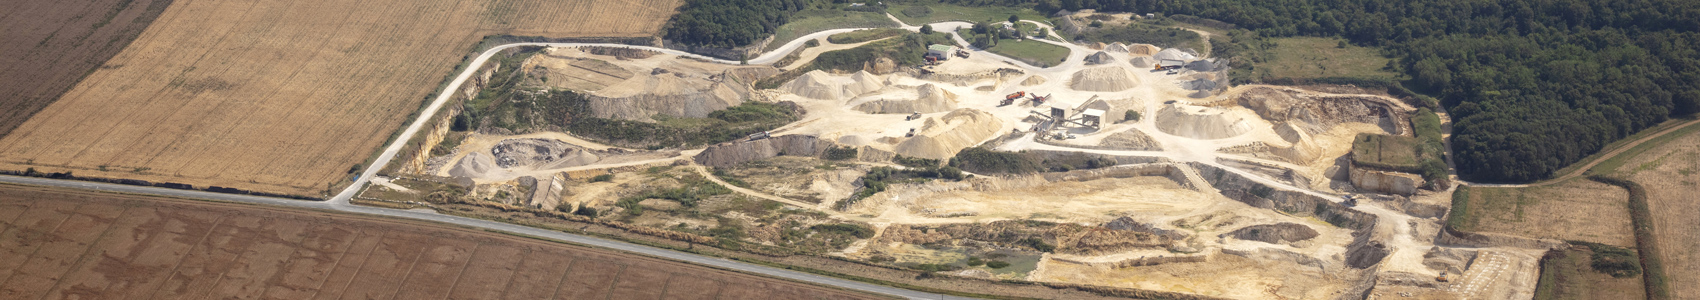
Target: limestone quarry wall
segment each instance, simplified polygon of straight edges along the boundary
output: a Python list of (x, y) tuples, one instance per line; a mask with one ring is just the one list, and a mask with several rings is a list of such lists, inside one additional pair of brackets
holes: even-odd
[(1379, 193), (1403, 195), (1407, 196), (1415, 194), (1418, 187), (1423, 183), (1423, 179), (1418, 175), (1406, 173), (1375, 170), (1369, 169), (1353, 164), (1350, 169), (1349, 174), (1351, 183), (1360, 190), (1370, 191)]
[(1187, 163), (1199, 171), (1199, 175), (1229, 198), (1260, 208), (1274, 209), (1300, 216), (1312, 216), (1336, 226), (1358, 230), (1372, 228), (1376, 222), (1376, 216), (1354, 210), (1337, 203), (1309, 194), (1278, 189), (1252, 180), (1241, 175), (1211, 165), (1195, 162)]
[(398, 173), (411, 174), (429, 174), (427, 164), (431, 156), (431, 150), (441, 143), (451, 128), (453, 118), (461, 113), (462, 105), (457, 104), (475, 97), (486, 86), (501, 64), (487, 64), (479, 74), (469, 79), (470, 82), (462, 87), (452, 105), (444, 105), (438, 116), (423, 128), (423, 138), (413, 153), (399, 158), (400, 167), (397, 169)]
[(742, 102), (722, 100), (712, 96), (708, 92), (683, 95), (664, 95), (642, 94), (625, 97), (607, 97), (592, 95), (587, 95), (590, 110), (593, 116), (599, 118), (641, 121), (650, 121), (654, 115), (660, 114), (668, 116), (698, 118), (707, 117), (709, 113), (740, 104)]
[(837, 144), (813, 136), (801, 135), (787, 135), (751, 141), (735, 141), (709, 146), (692, 159), (699, 164), (712, 167), (729, 167), (745, 162), (759, 160), (784, 155), (818, 157), (824, 153), (827, 148)]

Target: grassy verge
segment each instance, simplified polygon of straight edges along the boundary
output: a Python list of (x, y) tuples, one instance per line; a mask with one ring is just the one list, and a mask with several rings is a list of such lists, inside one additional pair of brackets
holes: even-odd
[(914, 26), (931, 23), (951, 21), (981, 22), (985, 21), (1006, 22), (1009, 16), (1014, 15), (1023, 20), (1032, 20), (1048, 24), (1052, 23), (1043, 13), (1027, 8), (1004, 7), (998, 6), (984, 6), (974, 7), (945, 4), (927, 4), (925, 5), (891, 5), (886, 9), (889, 13), (905, 23)]
[(861, 30), (836, 34), (829, 36), (826, 41), (836, 44), (851, 44), (865, 42), (889, 37), (898, 36), (908, 32), (907, 30), (895, 28), (879, 28), (881, 29)]
[(1534, 299), (1566, 300), (1571, 299), (1637, 299), (1644, 298), (1640, 289), (1640, 270), (1632, 249), (1592, 243), (1572, 241), (1571, 246), (1549, 251), (1541, 260), (1540, 276), (1536, 287)]
[[(1608, 175), (1613, 173), (1625, 163), (1644, 152), (1664, 144), (1674, 139), (1700, 131), (1700, 122), (1685, 127), (1647, 141), (1625, 151), (1616, 156), (1608, 158), (1585, 172), (1590, 175)], [(1644, 130), (1640, 133), (1621, 140), (1613, 146), (1606, 147), (1606, 149), (1620, 148), (1628, 143), (1645, 137), (1646, 134), (1652, 134), (1670, 127), (1668, 126), (1661, 126)], [(1592, 156), (1572, 165), (1579, 166), (1598, 158)], [(1553, 174), (1558, 175), (1567, 174), (1575, 170), (1568, 167)], [(1670, 121), (1672, 125), (1693, 120), (1691, 119), (1678, 119)], [(1600, 150), (1601, 154), (1614, 150)]]
[(1454, 230), (1470, 232), (1474, 230), (1473, 226), (1476, 223), (1475, 216), (1471, 215), (1470, 196), (1471, 198), (1471, 187), (1461, 185), (1454, 190), (1452, 198), (1452, 206), (1448, 214), (1446, 225)]
[(864, 28), (895, 27), (899, 25), (880, 13), (836, 10), (803, 10), (794, 14), (789, 22), (777, 28), (773, 41), (767, 45), (766, 50), (770, 51), (802, 36), (825, 30), (847, 28)]
[(1671, 299), (1668, 278), (1663, 267), (1661, 251), (1657, 244), (1646, 190), (1639, 184), (1623, 178), (1593, 175), (1589, 179), (1625, 188), (1629, 193), (1629, 207), (1633, 230), (1644, 280), (1647, 298), (1656, 300)]

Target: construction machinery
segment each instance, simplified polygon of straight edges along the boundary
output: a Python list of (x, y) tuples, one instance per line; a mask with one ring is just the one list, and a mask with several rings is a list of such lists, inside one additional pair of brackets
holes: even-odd
[(1040, 96), (1033, 94), (1029, 102), (1034, 106), (1042, 105), (1052, 97), (1048, 94), (1045, 96)]
[(1448, 275), (1450, 274), (1446, 272), (1442, 272), (1439, 276), (1436, 277), (1436, 281), (1439, 282), (1445, 283), (1451, 281)]
[(959, 49), (955, 51), (955, 56), (962, 58), (966, 58), (965, 59), (970, 57), (970, 53), (969, 52), (964, 50)]
[(907, 116), (906, 117), (906, 121), (917, 120), (915, 119), (919, 119), (923, 116), (919, 113), (912, 113), (911, 115)]
[(748, 141), (753, 141), (768, 138), (770, 137), (770, 131), (761, 131), (748, 136)]
[(1004, 100), (1012, 100), (1020, 98), (1026, 95), (1025, 91), (1017, 91), (1017, 92), (1010, 94), (1006, 95), (1006, 99)]

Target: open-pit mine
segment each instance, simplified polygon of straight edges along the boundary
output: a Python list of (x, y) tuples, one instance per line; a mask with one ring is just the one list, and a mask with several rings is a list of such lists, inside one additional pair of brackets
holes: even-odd
[[(758, 64), (725, 63), (647, 50), (576, 47), (535, 48), (522, 62), (488, 66), (410, 147), (417, 148), (353, 198), (359, 204), (435, 209), (444, 213), (566, 228), (594, 225), (620, 229), (613, 234), (676, 241), (857, 276), (880, 278), (869, 266), (925, 271), (928, 276), (1120, 288), (1174, 298), (1288, 299), (1345, 299), (1414, 297), (1422, 299), (1532, 298), (1541, 249), (1496, 246), (1491, 237), (1445, 233), (1442, 224), (1450, 202), (1449, 184), (1398, 170), (1353, 164), (1353, 144), (1363, 136), (1410, 137), (1416, 108), (1407, 100), (1374, 93), (1340, 94), (1284, 86), (1230, 85), (1228, 61), (1202, 56), (1194, 50), (1115, 44), (1099, 48), (1042, 40), (1071, 50), (1069, 58), (1057, 66), (1039, 67), (971, 48), (972, 55), (939, 55), (936, 63), (909, 65), (870, 62), (860, 70), (789, 70)], [(654, 142), (669, 134), (692, 134), (698, 124), (737, 124), (768, 115), (781, 126), (718, 134), (734, 138), (705, 144)], [(590, 122), (606, 128), (660, 128), (620, 138), (571, 131)], [(577, 100), (554, 105), (552, 93), (573, 93)], [(518, 94), (491, 103), (479, 94)], [(786, 80), (765, 90), (755, 83), (774, 78)], [(942, 33), (962, 23), (933, 23)], [(827, 260), (859, 263), (836, 269)]]

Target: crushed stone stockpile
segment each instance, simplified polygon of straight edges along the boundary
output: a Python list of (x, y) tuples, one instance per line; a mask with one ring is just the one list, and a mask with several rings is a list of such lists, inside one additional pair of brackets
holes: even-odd
[(1114, 92), (1132, 89), (1140, 84), (1126, 68), (1116, 67), (1100, 67), (1082, 70), (1074, 73), (1070, 81), (1070, 88), (1081, 91)]
[(864, 102), (856, 106), (856, 110), (868, 113), (879, 114), (933, 113), (955, 110), (958, 96), (942, 89), (930, 83), (920, 86), (914, 90), (914, 100), (877, 99)]
[(996, 134), (1001, 127), (1001, 121), (989, 113), (973, 109), (958, 109), (940, 117), (928, 118), (922, 128), (918, 129), (916, 135), (896, 145), (895, 152), (900, 155), (931, 159), (947, 159), (962, 149), (974, 146)]
[(1216, 108), (1186, 105), (1174, 103), (1160, 109), (1156, 120), (1159, 130), (1173, 135), (1199, 139), (1220, 139), (1242, 135), (1252, 130), (1252, 124), (1242, 117), (1236, 116), (1225, 110)]
[(1130, 63), (1134, 66), (1140, 68), (1152, 68), (1155, 62), (1151, 57), (1146, 57), (1142, 56), (1140, 57), (1135, 57), (1130, 60)]
[(544, 168), (578, 166), (591, 164), (601, 159), (598, 155), (559, 140), (551, 139), (507, 139), (492, 147), (491, 152), (494, 156), (496, 165), (502, 168), (511, 168), (523, 166)]
[(1106, 51), (1100, 51), (1088, 56), (1084, 60), (1085, 64), (1089, 66), (1092, 65), (1097, 65), (1106, 64), (1114, 62), (1114, 58), (1109, 55)]
[(806, 73), (780, 87), (781, 90), (803, 97), (822, 100), (845, 100), (862, 94), (879, 90), (884, 88), (884, 83), (875, 76), (862, 70), (847, 78), (835, 76), (820, 70), (814, 70)]
[(1120, 42), (1115, 42), (1106, 47), (1105, 51), (1111, 52), (1128, 53), (1129, 51), (1128, 46)]
[(1136, 128), (1130, 128), (1130, 129), (1110, 135), (1104, 139), (1102, 145), (1106, 148), (1118, 150), (1141, 151), (1162, 151), (1161, 146), (1153, 138)]
[(1130, 54), (1135, 55), (1150, 56), (1156, 54), (1161, 50), (1159, 48), (1153, 45), (1147, 44), (1133, 44), (1128, 46), (1129, 52)]

